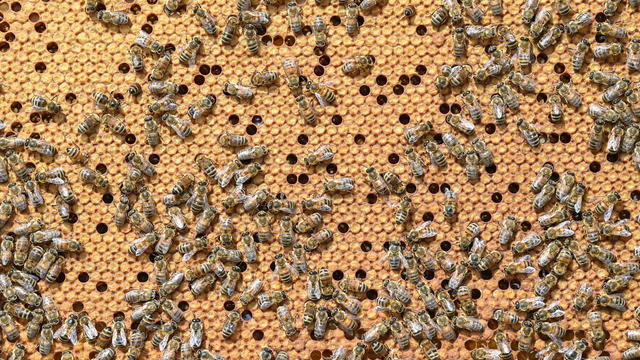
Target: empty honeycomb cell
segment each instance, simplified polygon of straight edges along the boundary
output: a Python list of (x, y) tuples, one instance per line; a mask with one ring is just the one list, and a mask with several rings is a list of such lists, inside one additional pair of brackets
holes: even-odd
[[(45, 23), (43, 22), (37, 22), (34, 26), (35, 31), (39, 33), (42, 33), (47, 30), (45, 29), (47, 28)], [(0, 32), (1, 30), (1, 25), (3, 24), (0, 24)]]

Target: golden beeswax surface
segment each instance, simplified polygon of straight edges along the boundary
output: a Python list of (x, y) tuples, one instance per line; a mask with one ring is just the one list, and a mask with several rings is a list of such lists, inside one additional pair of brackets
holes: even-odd
[[(498, 80), (486, 85), (469, 84), (478, 97), (485, 115), (475, 129), (495, 155), (495, 169), (482, 169), (479, 182), (468, 183), (463, 167), (449, 156), (444, 170), (429, 164), (424, 179), (412, 178), (404, 156), (404, 131), (422, 121), (432, 121), (435, 135), (452, 131), (443, 119), (448, 112), (460, 110), (462, 88), (441, 95), (433, 84), (442, 64), (469, 63), (475, 70), (487, 61), (486, 44), (471, 40), (466, 59), (455, 61), (452, 51), (452, 24), (432, 28), (430, 17), (437, 3), (391, 0), (361, 14), (364, 22), (354, 38), (345, 33), (343, 5), (300, 1), (305, 27), (319, 14), (329, 27), (327, 50), (317, 50), (309, 27), (296, 37), (288, 27), (285, 5), (267, 8), (261, 3), (254, 6), (271, 14), (271, 22), (261, 36), (259, 56), (249, 56), (241, 35), (231, 46), (220, 45), (219, 38), (206, 35), (188, 9), (170, 17), (163, 12), (163, 1), (130, 0), (106, 3), (107, 8), (125, 9), (133, 22), (128, 26), (107, 26), (86, 14), (83, 1), (35, 1), (0, 2), (0, 80), (4, 86), (0, 99), (7, 133), (47, 140), (60, 150), (55, 159), (22, 151), (28, 166), (64, 168), (78, 200), (72, 211), (78, 218), (74, 224), (61, 222), (54, 205), (55, 188), (43, 188), (46, 206), (39, 209), (46, 224), (84, 243), (84, 252), (68, 258), (63, 282), (39, 284), (41, 293), (53, 297), (64, 317), (73, 312), (88, 311), (101, 331), (121, 311), (128, 319), (133, 307), (123, 299), (128, 289), (154, 286), (150, 251), (137, 258), (127, 253), (129, 242), (138, 237), (128, 224), (118, 230), (112, 220), (113, 204), (120, 198), (118, 183), (130, 168), (124, 158), (134, 150), (154, 160), (157, 174), (147, 180), (161, 215), (153, 219), (157, 227), (169, 221), (161, 197), (170, 192), (179, 174), (189, 171), (204, 177), (194, 165), (194, 156), (203, 152), (223, 165), (235, 157), (232, 151), (217, 144), (217, 136), (226, 131), (244, 134), (252, 145), (266, 145), (265, 172), (245, 188), (248, 194), (265, 183), (272, 194), (282, 193), (295, 201), (321, 193), (324, 177), (347, 176), (356, 180), (353, 193), (332, 195), (334, 211), (323, 217), (323, 227), (334, 231), (334, 241), (306, 257), (311, 268), (328, 267), (335, 280), (346, 276), (363, 278), (373, 290), (363, 299), (362, 326), (365, 330), (388, 315), (374, 309), (376, 292), (382, 293), (381, 280), (402, 278), (382, 261), (387, 241), (403, 238), (403, 229), (394, 225), (394, 210), (364, 182), (364, 168), (371, 166), (400, 174), (414, 203), (413, 226), (431, 218), (438, 235), (425, 243), (432, 252), (445, 249), (458, 261), (467, 257), (456, 244), (464, 225), (476, 220), (482, 227), (488, 250), (500, 249), (497, 238), (501, 220), (511, 213), (522, 223), (523, 230), (542, 231), (532, 206), (531, 180), (543, 162), (552, 162), (559, 175), (570, 169), (589, 188), (585, 201), (616, 189), (623, 199), (616, 208), (614, 220), (624, 211), (638, 216), (637, 191), (638, 175), (628, 154), (615, 157), (587, 151), (588, 134), (593, 120), (587, 115), (587, 104), (598, 101), (603, 88), (588, 83), (587, 74), (596, 69), (615, 71), (637, 81), (637, 74), (628, 74), (623, 62), (597, 62), (589, 55), (581, 72), (574, 73), (571, 66), (572, 49), (583, 36), (595, 44), (595, 21), (587, 35), (563, 36), (560, 44), (539, 55), (532, 69), (538, 92), (519, 96), (520, 114), (508, 114), (507, 126), (494, 126), (488, 102)], [(289, 286), (273, 280), (270, 267), (276, 254), (284, 252), (277, 238), (270, 244), (258, 244), (258, 262), (246, 265), (241, 284), (263, 278), (266, 290), (284, 289), (301, 334), (290, 340), (279, 327), (274, 309), (262, 311), (254, 303), (244, 310), (238, 300), (243, 284), (232, 298), (220, 295), (220, 282), (208, 293), (194, 298), (185, 281), (171, 297), (186, 313), (189, 321), (195, 314), (204, 320), (205, 334), (204, 346), (232, 360), (255, 358), (264, 345), (289, 351), (289, 357), (318, 360), (339, 346), (351, 349), (357, 341), (331, 325), (324, 340), (313, 340), (301, 324), (303, 304), (307, 298), (305, 274)], [(180, 49), (188, 38), (199, 34), (204, 44), (194, 66), (186, 67), (174, 56), (170, 79), (189, 91), (177, 97), (178, 115), (186, 119), (188, 106), (204, 95), (215, 94), (218, 100), (212, 113), (192, 126), (194, 135), (183, 140), (161, 125), (163, 143), (153, 148), (147, 145), (143, 123), (147, 104), (155, 99), (147, 90), (147, 74), (156, 60), (146, 56), (146, 74), (132, 71), (128, 50), (142, 28), (157, 40)], [(441, 359), (469, 359), (471, 349), (491, 344), (495, 323), (488, 322), (495, 308), (513, 309), (513, 301), (530, 296), (538, 275), (505, 277), (501, 266), (485, 276), (473, 271), (467, 284), (473, 291), (485, 332), (476, 335), (462, 330), (455, 342), (437, 340)], [(337, 92), (338, 102), (324, 109), (316, 105), (319, 121), (313, 128), (299, 118), (296, 102), (283, 77), (278, 87), (257, 88), (251, 103), (222, 95), (222, 86), (227, 79), (247, 84), (253, 71), (266, 69), (280, 70), (283, 58), (297, 57), (302, 76), (332, 83)], [(597, 262), (580, 269), (575, 262), (548, 298), (566, 308), (563, 322), (570, 331), (565, 339), (583, 338), (589, 327), (585, 312), (573, 312), (574, 291), (583, 283), (590, 283), (598, 291), (609, 273)], [(85, 114), (96, 111), (91, 93), (98, 90), (123, 94), (122, 112), (128, 135), (119, 136), (103, 128), (93, 135), (80, 135), (75, 131)], [(630, 345), (623, 332), (637, 327), (632, 310), (621, 312), (603, 310), (608, 339), (604, 350), (617, 360)], [(546, 100), (560, 77), (570, 78), (584, 103), (578, 110), (567, 106), (563, 123), (549, 123)], [(102, 193), (79, 181), (79, 166), (70, 163), (63, 150), (75, 144), (91, 154), (90, 166), (104, 173), (110, 181), (110, 189)], [(482, 24), (509, 24), (518, 38), (528, 32), (520, 19), (523, 0), (504, 2), (505, 14), (501, 19), (490, 15), (486, 0), (478, 4), (487, 11)], [(57, 97), (65, 115), (48, 119), (31, 112), (30, 98), (37, 94)], [(368, 54), (376, 59), (370, 74), (348, 77), (340, 69), (346, 57)], [(515, 124), (519, 116), (535, 122), (547, 141), (536, 150), (526, 145)], [(311, 168), (305, 167), (302, 157), (321, 144), (330, 144), (335, 153), (333, 161)], [(632, 260), (639, 236), (636, 232), (628, 241), (605, 241), (601, 245), (617, 253), (619, 262)], [(456, 223), (445, 222), (441, 207), (446, 183), (457, 194), (459, 215)], [(215, 15), (221, 32), (227, 15), (237, 12), (235, 2), (206, 0), (199, 2)], [(637, 35), (637, 11), (624, 4), (612, 20), (627, 27), (630, 39)], [(241, 310), (244, 319), (231, 339), (222, 339), (221, 329), (228, 310)], [(238, 208), (234, 216), (235, 232), (257, 231), (252, 214)], [(173, 245), (169, 258), (170, 271), (182, 270), (206, 258), (203, 252), (184, 263)], [(425, 358), (414, 339), (408, 350), (399, 351), (391, 336), (384, 342), (402, 358)], [(601, 12), (603, 0), (573, 2), (574, 11)], [(96, 351), (84, 339), (72, 349), (77, 359), (86, 359)], [(27, 340), (22, 323), (20, 341), (27, 346), (27, 358), (39, 358), (36, 342)], [(436, 291), (447, 275), (439, 268), (424, 280)], [(629, 309), (639, 303), (636, 280), (624, 292)], [(225, 191), (211, 184), (209, 201), (219, 206)], [(128, 96), (127, 89), (134, 82), (141, 83), (144, 93), (136, 98)], [(147, 341), (144, 359), (158, 359), (160, 352)], [(403, 7), (413, 4), (418, 14), (410, 20), (401, 16)], [(70, 346), (56, 342), (52, 355), (57, 360)], [(413, 309), (422, 308), (414, 285), (405, 283), (413, 295)], [(515, 352), (518, 327), (506, 329)], [(183, 238), (194, 238), (193, 215), (185, 209), (191, 232)], [(177, 333), (186, 342), (189, 322), (185, 320)], [(13, 218), (14, 225), (35, 214), (27, 212)], [(540, 351), (546, 343), (536, 336), (535, 349)], [(15, 344), (3, 342), (3, 353), (9, 353)], [(505, 247), (503, 265), (514, 258)], [(519, 359), (533, 359), (533, 353), (514, 355)], [(554, 7), (550, 0), (542, 0), (540, 6)], [(576, 237), (586, 247), (580, 228)], [(585, 357), (598, 355), (598, 351), (588, 350)], [(209, 239), (219, 232), (217, 224)], [(560, 21), (554, 11), (552, 23)], [(464, 145), (470, 141), (458, 134)], [(115, 357), (125, 358), (120, 349)]]

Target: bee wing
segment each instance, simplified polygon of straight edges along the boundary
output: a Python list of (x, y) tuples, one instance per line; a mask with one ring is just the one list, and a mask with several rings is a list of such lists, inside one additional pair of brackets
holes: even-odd
[(286, 267), (296, 276), (299, 276), (299, 273), (297, 269), (288, 263), (285, 263)]
[(82, 325), (82, 328), (86, 338), (90, 341), (94, 340), (98, 336), (98, 332), (93, 323), (94, 322), (90, 322), (84, 325)]
[(614, 205), (610, 205), (612, 206), (609, 206), (604, 214), (603, 218), (605, 221), (609, 221), (611, 217), (614, 207)]
[(67, 331), (67, 325), (66, 320), (61, 327), (53, 334), (53, 338), (56, 339), (60, 338), (60, 337), (65, 335)]
[(162, 340), (159, 344), (159, 348), (162, 352), (166, 347), (167, 345), (169, 340), (170, 334), (166, 334)]
[(574, 207), (574, 211), (577, 213), (580, 213), (581, 211), (582, 204), (583, 198), (581, 195), (577, 200)]
[(196, 197), (197, 196), (197, 192), (193, 192), (193, 193), (186, 202), (185, 204), (187, 207), (191, 207), (191, 205), (193, 201)]
[(67, 336), (72, 344), (75, 346), (78, 343), (77, 328), (76, 326), (72, 326), (74, 327), (70, 327), (67, 332)]
[(196, 254), (197, 250), (193, 250), (184, 254), (182, 258), (182, 262), (185, 262), (189, 260)]
[(191, 332), (189, 340), (189, 345), (193, 348), (195, 349), (200, 348), (202, 341), (202, 334), (200, 333)]
[(399, 256), (402, 266), (406, 269), (410, 268), (409, 267), (409, 265), (405, 257), (403, 256), (405, 255), (400, 254)]
[(134, 245), (136, 247), (135, 256), (137, 257), (141, 255), (146, 251), (149, 246), (144, 244), (144, 236), (140, 238), (136, 239), (131, 242), (130, 245)]
[(324, 108), (326, 108), (328, 105), (326, 101), (324, 99), (320, 94), (316, 92), (312, 92), (315, 97), (318, 101), (319, 104)]
[(613, 234), (613, 235), (623, 237), (628, 237), (632, 236), (632, 233), (625, 229), (620, 229), (622, 230), (615, 231)]

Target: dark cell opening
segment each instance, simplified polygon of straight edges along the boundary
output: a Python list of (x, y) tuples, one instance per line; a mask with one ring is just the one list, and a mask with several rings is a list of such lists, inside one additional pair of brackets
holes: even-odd
[(363, 85), (359, 88), (359, 92), (362, 96), (366, 96), (370, 94), (370, 89), (367, 85)]
[(437, 194), (439, 191), (439, 185), (435, 183), (430, 183), (428, 187), (428, 191), (432, 194)]
[(251, 124), (246, 127), (246, 133), (249, 135), (255, 135), (257, 132), (257, 127), (254, 125)]
[(471, 290), (471, 293), (472, 299), (476, 300), (480, 298), (482, 293), (481, 292), (479, 289), (475, 288)]
[(399, 122), (404, 125), (408, 124), (410, 121), (410, 116), (407, 114), (401, 114), (399, 117)]
[(139, 272), (137, 275), (137, 280), (140, 282), (147, 282), (149, 278), (149, 277), (148, 273), (144, 272)]
[(590, 171), (596, 173), (600, 171), (601, 167), (600, 163), (596, 161), (594, 161), (590, 163), (589, 168)]
[(225, 301), (223, 305), (224, 309), (228, 311), (231, 311), (235, 309), (235, 303), (233, 301), (229, 300), (227, 301)]
[(279, 36), (275, 36), (273, 40), (273, 44), (276, 46), (280, 46), (284, 43), (284, 39), (281, 36), (277, 35)]
[(5, 40), (7, 40), (9, 42), (13, 42), (15, 39), (15, 34), (11, 32), (9, 32), (5, 34)]
[(270, 45), (273, 41), (272, 37), (268, 35), (266, 35), (261, 38), (262, 43), (266, 45)]
[(388, 158), (389, 163), (393, 164), (397, 164), (399, 161), (399, 155), (394, 153), (393, 153), (389, 155)]
[(78, 276), (78, 280), (83, 283), (85, 283), (89, 281), (89, 274), (85, 272), (81, 272)]
[(444, 183), (440, 185), (440, 192), (445, 193), (446, 190), (451, 190), (451, 188), (449, 184), (445, 183)]
[(96, 286), (97, 291), (101, 292), (105, 292), (106, 291), (108, 287), (106, 283), (104, 282), (98, 282)]
[(444, 143), (443, 142), (442, 135), (438, 133), (437, 133), (433, 135), (433, 139), (436, 143), (440, 145)]
[(511, 289), (515, 290), (519, 290), (521, 286), (520, 283), (521, 282), (517, 279), (514, 279), (510, 281), (510, 285)]
[(19, 102), (16, 101), (11, 103), (10, 108), (12, 112), (17, 113), (22, 109), (22, 104)]
[(252, 318), (252, 312), (249, 310), (244, 310), (241, 314), (242, 319), (245, 321), (250, 321)]
[(47, 70), (45, 69), (47, 68), (44, 62), (37, 62), (35, 65), (35, 71), (39, 73), (42, 73)]
[(559, 140), (559, 135), (555, 133), (550, 133), (548, 136), (549, 142), (553, 144), (557, 143)]
[(527, 221), (523, 221), (521, 224), (521, 229), (526, 232), (527, 230), (528, 232), (531, 228), (531, 223)]
[(130, 69), (130, 66), (126, 63), (121, 63), (118, 67), (119, 72), (123, 73), (124, 74), (128, 73)]
[(218, 65), (213, 65), (211, 68), (211, 73), (214, 75), (220, 75), (222, 72), (222, 67)]
[(493, 276), (493, 272), (490, 270), (486, 270), (481, 272), (481, 278), (484, 280), (490, 280)]
[(159, 155), (155, 154), (151, 154), (148, 159), (151, 164), (155, 165), (159, 163), (160, 162), (160, 158)]
[(346, 223), (343, 222), (338, 224), (338, 231), (341, 233), (345, 233), (349, 231), (349, 225)]
[(76, 95), (72, 93), (68, 93), (65, 97), (66, 102), (70, 104), (71, 104), (75, 103), (76, 99)]
[(125, 142), (128, 144), (134, 144), (136, 141), (136, 136), (133, 134), (127, 134), (125, 137)]
[(451, 243), (447, 241), (442, 241), (440, 244), (440, 248), (444, 251), (449, 251), (451, 248)]
[(66, 277), (65, 273), (60, 273), (58, 277), (57, 277), (55, 281), (57, 282), (55, 283), (59, 283), (59, 284), (64, 282), (66, 278)]
[(540, 103), (545, 103), (547, 100), (547, 95), (544, 93), (542, 92), (537, 94), (536, 101)]
[(294, 174), (288, 174), (286, 178), (287, 183), (292, 184), (298, 183), (297, 182), (297, 176)]
[(49, 42), (46, 47), (47, 51), (51, 53), (56, 53), (58, 50), (58, 46), (56, 42)]
[(204, 76), (200, 75), (196, 75), (194, 78), (194, 83), (198, 84), (196, 85), (200, 85), (204, 84), (205, 80)]
[(178, 92), (180, 95), (184, 95), (188, 93), (189, 89), (187, 85), (183, 84), (180, 84), (178, 87)]
[(103, 223), (98, 223), (96, 227), (96, 231), (100, 234), (103, 234), (107, 232), (108, 231), (108, 227), (107, 225)]
[(234, 125), (238, 124), (239, 120), (239, 117), (237, 115), (233, 114), (234, 115), (230, 115), (228, 119), (231, 124)]
[(481, 213), (480, 217), (483, 222), (488, 222), (490, 221), (492, 216), (491, 215), (490, 213), (485, 211)]
[(410, 81), (412, 85), (419, 85), (421, 83), (421, 79), (420, 76), (416, 75), (412, 75), (410, 78)]
[(607, 41), (607, 37), (604, 35), (600, 33), (597, 33), (595, 36), (595, 41), (598, 43), (603, 43)]
[(11, 5), (11, 7), (12, 11), (17, 12), (19, 12), (22, 8), (21, 4), (18, 2), (13, 2)]
[(244, 262), (240, 262), (236, 263), (236, 265), (239, 269), (241, 273), (242, 272), (246, 271), (247, 267), (247, 264)]
[(508, 190), (510, 193), (514, 193), (514, 194), (518, 192), (519, 190), (519, 184), (515, 183), (510, 183), (508, 186)]
[(397, 84), (393, 86), (393, 93), (396, 95), (402, 95), (404, 92), (404, 87), (401, 85)]
[(548, 58), (546, 54), (544, 53), (540, 53), (539, 55), (538, 53), (537, 60), (536, 58), (538, 64), (545, 64), (548, 60)]
[(340, 17), (338, 16), (333, 16), (330, 18), (330, 22), (333, 26), (337, 26), (340, 25), (341, 21)]
[(607, 20), (607, 16), (602, 12), (600, 12), (596, 14), (595, 18), (596, 22), (597, 22), (601, 23), (606, 21)]
[(416, 190), (416, 185), (412, 183), (408, 183), (405, 187), (405, 190), (409, 193), (414, 193)]
[(571, 81), (571, 76), (569, 74), (565, 73), (563, 73), (559, 78), (561, 82), (566, 83), (570, 83)]
[(564, 68), (565, 68), (563, 63), (558, 63), (554, 65), (553, 66), (553, 71), (557, 72), (555, 73), (558, 74), (562, 74), (564, 72)]
[(430, 270), (425, 270), (427, 271), (424, 271), (423, 275), (427, 280), (431, 280), (435, 277), (435, 273), (434, 272)]
[(386, 76), (382, 75), (378, 75), (376, 78), (376, 84), (380, 86), (383, 86), (387, 84), (387, 80)]
[(7, 52), (10, 48), (9, 42), (3, 41), (1, 42), (0, 43), (0, 52)]
[(378, 296), (378, 294), (377, 290), (373, 289), (371, 289), (367, 291), (366, 294), (367, 299), (371, 300), (375, 300)]
[(150, 34), (153, 32), (153, 27), (149, 24), (147, 23), (142, 25), (141, 29), (147, 33)]
[(640, 200), (640, 190), (633, 190), (631, 193), (631, 199), (634, 201), (636, 201)]
[(199, 70), (200, 74), (203, 75), (208, 75), (210, 73), (211, 69), (209, 65), (203, 64), (204, 65), (200, 65)]
[(189, 303), (185, 301), (180, 301), (177, 306), (179, 306), (177, 307), (183, 311), (187, 311), (189, 308)]
[(571, 140), (571, 135), (565, 132), (564, 132), (560, 134), (560, 141), (565, 144), (570, 142)]
[(308, 137), (306, 135), (302, 134), (298, 136), (297, 141), (298, 143), (302, 145), (306, 145), (308, 142)]
[(509, 281), (506, 279), (500, 279), (498, 283), (498, 287), (503, 290), (505, 290), (509, 288)]
[(296, 155), (293, 154), (289, 154), (286, 159), (288, 163), (292, 165), (297, 163), (298, 160)]
[(333, 280), (338, 281), (342, 280), (344, 277), (344, 273), (340, 270), (335, 270), (332, 274), (332, 276)]
[(450, 110), (452, 114), (459, 114), (461, 111), (462, 110), (460, 105), (456, 103), (455, 103), (451, 105)]
[(619, 213), (619, 217), (621, 220), (630, 219), (630, 212), (626, 210), (621, 210)]
[(399, 78), (399, 80), (400, 84), (404, 86), (408, 85), (410, 81), (409, 76), (405, 75), (401, 75)]
[(343, 121), (341, 116), (339, 115), (333, 115), (331, 120), (334, 125), (340, 125), (342, 122)]
[(36, 12), (32, 12), (34, 13), (29, 14), (29, 21), (33, 22), (37, 22), (40, 18), (38, 13)]
[(372, 247), (372, 244), (370, 242), (366, 241), (363, 241), (360, 246), (362, 251), (364, 252), (368, 252), (371, 251)]
[(496, 125), (491, 123), (485, 126), (485, 131), (487, 134), (491, 134), (495, 133), (496, 129)]
[(357, 134), (354, 138), (354, 142), (358, 145), (360, 145), (364, 144), (365, 140), (365, 136), (361, 134)]
[(263, 118), (259, 115), (254, 115), (251, 120), (253, 124), (258, 125), (262, 124), (263, 122)]
[(423, 221), (433, 221), (434, 217), (433, 213), (429, 212), (425, 212), (422, 217)]
[(385, 105), (387, 102), (387, 97), (384, 95), (378, 95), (376, 99), (376, 101), (378, 104), (379, 105)]
[(416, 71), (419, 75), (423, 75), (426, 74), (427, 70), (426, 66), (424, 65), (417, 65), (416, 67)]
[(260, 330), (255, 330), (254, 332), (253, 330), (252, 336), (254, 340), (259, 341), (263, 339), (264, 337), (264, 333)]
[(619, 157), (617, 153), (608, 153), (606, 156), (607, 161), (611, 162), (613, 163), (617, 161)]
[(288, 36), (286, 36), (284, 41), (287, 46), (293, 46), (295, 43), (295, 37), (294, 37), (290, 35)]
[(308, 183), (309, 179), (308, 175), (304, 174), (300, 174), (298, 177), (298, 181), (300, 184), (304, 184)]
[(324, 73), (325, 72), (324, 67), (320, 66), (321, 65), (316, 65), (314, 68), (314, 74), (317, 76), (322, 76)]
[(447, 114), (450, 110), (450, 106), (448, 104), (444, 103), (439, 106), (439, 110), (441, 114)]
[(420, 25), (416, 27), (416, 33), (421, 36), (425, 35), (427, 33), (427, 29), (426, 26), (422, 25)]
[(337, 171), (337, 165), (336, 165), (332, 163), (326, 166), (326, 169), (327, 173), (331, 174), (335, 174)]
[(365, 270), (360, 269), (355, 272), (355, 277), (358, 279), (366, 279), (367, 274)]
[(492, 194), (491, 198), (494, 203), (500, 203), (502, 200), (502, 195), (500, 193), (496, 192)]
[(70, 213), (68, 222), (72, 224), (75, 224), (78, 220), (77, 214), (74, 213)]
[(39, 22), (34, 25), (34, 27), (35, 31), (39, 33), (44, 33), (42, 32), (46, 31), (46, 27), (45, 23), (41, 22)]
[(358, 26), (361, 28), (364, 23), (364, 17), (359, 15), (357, 18)]
[(330, 57), (326, 55), (321, 55), (319, 59), (319, 63), (323, 66), (326, 66), (330, 64)]
[(154, 14), (149, 14), (147, 17), (147, 22), (151, 24), (155, 24), (158, 20), (158, 16)]
[(377, 202), (377, 195), (372, 193), (371, 193), (366, 196), (366, 199), (369, 204), (373, 204)]
[(113, 195), (108, 193), (107, 193), (102, 196), (103, 203), (109, 204), (113, 202)]
[(486, 165), (485, 169), (487, 173), (492, 174), (496, 172), (497, 170), (496, 165), (494, 164), (491, 165), (487, 166)]

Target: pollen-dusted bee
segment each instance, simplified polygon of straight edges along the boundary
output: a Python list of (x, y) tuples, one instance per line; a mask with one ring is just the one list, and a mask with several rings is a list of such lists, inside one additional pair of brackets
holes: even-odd
[[(148, 78), (153, 81), (160, 81), (166, 76), (171, 65), (171, 52), (165, 52), (158, 60), (153, 67), (151, 72)], [(163, 47), (159, 43), (158, 46)]]
[(100, 10), (97, 14), (96, 18), (100, 21), (106, 24), (117, 25), (125, 25), (130, 23), (131, 21), (128, 15), (124, 11), (104, 10)]
[(80, 134), (84, 134), (92, 132), (99, 126), (101, 122), (99, 116), (95, 114), (91, 113), (86, 115), (85, 116), (82, 122), (78, 125), (77, 132)]
[(524, 118), (520, 118), (517, 123), (518, 128), (522, 136), (529, 146), (534, 147), (538, 147), (540, 144), (540, 136), (538, 131), (533, 124), (527, 122)]

